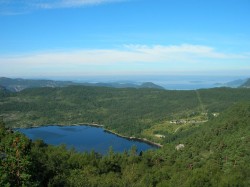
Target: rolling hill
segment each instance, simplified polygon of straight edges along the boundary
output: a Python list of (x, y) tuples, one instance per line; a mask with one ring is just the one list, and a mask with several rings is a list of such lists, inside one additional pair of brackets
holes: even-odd
[(122, 88), (147, 88), (164, 89), (164, 88), (155, 84), (150, 82), (143, 83), (125, 82), (127, 81), (102, 83), (103, 82), (97, 83), (89, 83), (83, 82), (83, 83), (68, 81), (64, 81), (44, 80), (24, 79), (19, 78), (15, 79), (8, 78), (4, 77), (0, 77), (0, 86), (4, 87), (8, 90), (14, 92), (18, 92), (23, 90), (27, 88), (52, 87), (50, 88), (59, 87), (65, 87), (75, 85), (89, 86), (96, 87), (101, 87)]
[[(229, 88), (222, 88), (182, 91), (141, 88), (142, 89), (128, 88), (122, 88), (122, 89), (103, 87), (75, 86), (57, 88), (31, 88), (5, 96), (0, 97), (0, 113), (4, 118), (7, 125), (11, 127), (24, 127), (37, 126), (51, 124), (58, 124), (67, 125), (83, 123), (96, 123), (104, 125), (108, 129), (113, 130), (124, 135), (153, 139), (155, 133), (160, 130), (163, 135), (168, 135), (169, 132), (173, 133), (178, 128), (183, 129), (199, 126), (199, 122), (204, 122), (223, 111), (234, 104), (241, 102), (249, 101), (250, 95), (250, 90), (242, 88), (235, 89)], [(161, 127), (176, 128), (168, 131), (161, 131)], [(181, 121), (174, 126), (170, 121)], [(146, 128), (151, 132), (144, 132)], [(152, 128), (157, 126), (157, 129)]]

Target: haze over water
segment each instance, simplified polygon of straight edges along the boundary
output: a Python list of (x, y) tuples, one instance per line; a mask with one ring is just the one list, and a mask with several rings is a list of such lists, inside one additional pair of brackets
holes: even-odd
[[(209, 88), (218, 87), (218, 83), (223, 84), (240, 79), (246, 79), (250, 77), (242, 75), (235, 76), (231, 75), (223, 75), (219, 76), (209, 75), (165, 75), (158, 74), (160, 75), (124, 75), (114, 76), (110, 75), (96, 76), (84, 76), (56, 77), (48, 77), (48, 79), (61, 80), (65, 80), (63, 81), (69, 80), (82, 83), (86, 82), (91, 83), (100, 83), (98, 82), (107, 83), (117, 82), (122, 83), (135, 83), (140, 84), (144, 82), (152, 82), (167, 89), (174, 90), (191, 90), (205, 88)], [(45, 77), (40, 77), (43, 78)]]

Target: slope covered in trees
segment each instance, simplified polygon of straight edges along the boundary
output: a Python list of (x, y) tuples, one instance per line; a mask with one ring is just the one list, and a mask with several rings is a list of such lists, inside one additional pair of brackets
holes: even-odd
[(16, 92), (23, 90), (27, 88), (38, 87), (60, 87), (72, 85), (79, 85), (79, 84), (69, 81), (61, 81), (45, 80), (41, 80), (23, 79), (20, 78), (14, 79), (4, 77), (0, 77), (0, 85), (11, 91)]
[(234, 104), (240, 101), (248, 101), (250, 97), (250, 90), (246, 89), (235, 89), (225, 88), (207, 89), (194, 91), (174, 91), (154, 89), (120, 89), (100, 87), (74, 86), (60, 88), (35, 88), (23, 90), (22, 92), (14, 93), (0, 97), (0, 113), (9, 127), (25, 127), (41, 125), (56, 124), (69, 125), (78, 123), (96, 123), (104, 125), (108, 129), (113, 130), (118, 133), (129, 136), (143, 137), (142, 133), (145, 129), (149, 129), (155, 125), (168, 123), (169, 121), (192, 117), (195, 118), (204, 118), (199, 121), (205, 120), (214, 113), (219, 113)]
[[(180, 134), (178, 139), (165, 144), (163, 148), (158, 150), (145, 152), (138, 155), (133, 147), (129, 152), (121, 154), (114, 153), (111, 148), (108, 155), (104, 156), (93, 153), (77, 153), (73, 150), (66, 150), (64, 146), (55, 147), (46, 145), (41, 141), (30, 142), (24, 136), (5, 129), (2, 124), (0, 130), (0, 139), (1, 137), (0, 150), (1, 155), (0, 164), (0, 169), (1, 185), (21, 186), (22, 184), (28, 186), (117, 186), (184, 186), (250, 186), (250, 169), (249, 165), (250, 157), (250, 137), (249, 133), (250, 129), (250, 102), (244, 102), (231, 107), (217, 117), (197, 128), (188, 135)], [(176, 150), (177, 144), (183, 144), (182, 149)], [(11, 164), (15, 161), (15, 165)]]
[(20, 126), (45, 125), (50, 124), (63, 124), (86, 123), (96, 123), (105, 125), (105, 127), (127, 135), (132, 135), (139, 134), (144, 129), (159, 121), (164, 120), (178, 113), (182, 114), (199, 108), (199, 104), (196, 95), (195, 91), (187, 91), (183, 92), (175, 91), (169, 91), (150, 89), (119, 89), (99, 87), (91, 87), (75, 86), (77, 87), (53, 88), (41, 88), (27, 89), (17, 93), (13, 93), (10, 97), (1, 99), (1, 105), (0, 112), (5, 118), (7, 125), (11, 126), (15, 125)]
[(5, 88), (6, 87), (0, 86), (0, 98), (5, 97), (9, 95), (9, 91)]

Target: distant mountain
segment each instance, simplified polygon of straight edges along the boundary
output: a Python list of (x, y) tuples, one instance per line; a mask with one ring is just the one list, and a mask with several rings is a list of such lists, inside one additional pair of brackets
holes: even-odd
[(92, 85), (95, 86), (106, 87), (121, 88), (137, 88), (141, 85), (139, 85), (135, 83), (119, 82), (111, 82), (109, 83), (96, 83)]
[(250, 78), (244, 82), (240, 87), (249, 88), (250, 88)]
[(144, 82), (146, 83), (142, 83), (139, 87), (140, 88), (149, 88), (160, 89), (164, 89), (164, 88), (151, 82)]
[(239, 79), (237, 80), (232, 81), (225, 83), (216, 83), (215, 85), (219, 87), (227, 87), (236, 88), (241, 86), (248, 80), (246, 79)]
[(61, 81), (45, 80), (41, 80), (23, 79), (20, 78), (14, 79), (2, 77), (0, 79), (0, 85), (13, 92), (18, 92), (24, 89), (34, 87), (62, 87), (72, 85), (78, 85), (80, 84), (69, 81)]
[(22, 79), (21, 78), (13, 79), (4, 77), (0, 77), (0, 86), (2, 86), (6, 89), (13, 92), (18, 92), (23, 90), (27, 88), (42, 87), (64, 87), (74, 85), (91, 86), (104, 87), (123, 88), (149, 88), (160, 89), (164, 89), (164, 88), (153, 83), (149, 82), (139, 84), (131, 82), (120, 82), (100, 83), (78, 83), (71, 81), (64, 81), (44, 80)]
[(145, 88), (160, 89), (164, 89), (164, 88), (151, 82), (147, 82), (139, 84), (135, 83), (117, 82), (113, 82), (111, 83), (97, 83), (93, 85), (96, 86), (108, 87), (119, 88)]

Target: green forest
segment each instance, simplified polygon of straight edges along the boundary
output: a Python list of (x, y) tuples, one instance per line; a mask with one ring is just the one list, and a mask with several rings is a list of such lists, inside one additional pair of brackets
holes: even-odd
[[(242, 88), (235, 89), (227, 88), (220, 88), (185, 91), (176, 91), (153, 89), (136, 89), (130, 88), (122, 89), (98, 87), (74, 86), (60, 88), (30, 88), (14, 94), (1, 87), (0, 94), (0, 186), (99, 186), (103, 187), (118, 186), (184, 186), (250, 186), (250, 124), (250, 90)], [(161, 143), (163, 147), (159, 149), (137, 153), (136, 146), (123, 153), (116, 153), (110, 148), (108, 155), (101, 155), (94, 152), (88, 153), (79, 153), (73, 149), (67, 150), (65, 145), (53, 146), (45, 144), (42, 140), (32, 141), (20, 133), (12, 131), (12, 127), (27, 127), (53, 124), (70, 125), (84, 123), (102, 124), (105, 128), (124, 135), (145, 138)], [(160, 134), (165, 138), (157, 138), (151, 135)]]
[[(250, 186), (250, 169), (249, 165), (250, 157), (250, 125), (250, 103), (249, 103), (238, 104), (231, 107), (224, 112), (218, 117), (213, 119), (199, 127), (188, 136), (184, 136), (167, 144), (161, 149), (136, 154), (136, 148), (132, 147), (129, 151), (122, 153), (114, 153), (111, 147), (108, 154), (104, 156), (94, 153), (78, 153), (73, 150), (68, 150), (63, 146), (53, 146), (47, 145), (40, 140), (32, 142), (22, 134), (5, 128), (1, 121), (0, 134), (1, 141), (0, 146), (0, 186), (90, 186), (163, 186)], [(177, 150), (175, 146), (181, 144), (185, 145), (181, 149)]]
[[(237, 102), (250, 100), (250, 91), (244, 88), (240, 89), (222, 88), (186, 91), (163, 90), (155, 89), (137, 89), (129, 88), (123, 89), (99, 87), (77, 86), (70, 86), (62, 88), (30, 88), (17, 93), (12, 93), (5, 90), (0, 93), (0, 114), (4, 119), (7, 126), (12, 127), (25, 127), (38, 126), (52, 124), (68, 125), (77, 124), (91, 123), (103, 125), (108, 129), (127, 136), (143, 137), (145, 129), (149, 129), (153, 126), (166, 123), (172, 120), (197, 118), (201, 118), (205, 119), (211, 117), (213, 113), (219, 113)], [(166, 132), (161, 132), (165, 135), (169, 134)]]

